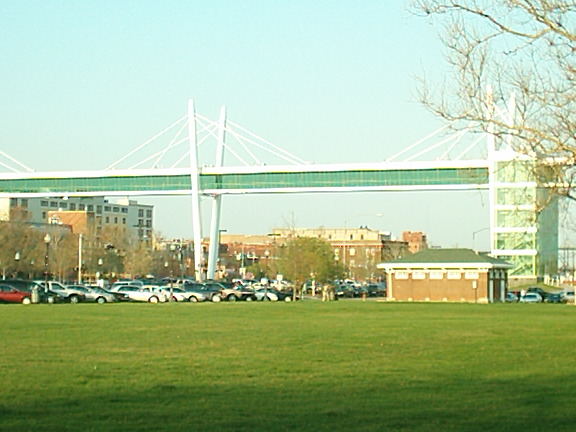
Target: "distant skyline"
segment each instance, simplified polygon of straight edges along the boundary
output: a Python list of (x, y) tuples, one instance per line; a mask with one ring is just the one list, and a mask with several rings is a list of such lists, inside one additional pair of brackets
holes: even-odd
[[(447, 68), (434, 27), (407, 12), (406, 2), (356, 1), (163, 1), (13, 1), (0, 0), (0, 47), (4, 60), (0, 64), (0, 149), (38, 171), (102, 169), (186, 114), (187, 99), (194, 99), (199, 113), (216, 119), (220, 105), (226, 105), (229, 119), (304, 159), (320, 163), (371, 162), (384, 160), (438, 128), (442, 124), (417, 101), (416, 77), (424, 74), (440, 78)], [(404, 230), (425, 231), (432, 245), (488, 248), (488, 204), (485, 192), (378, 193), (224, 197), (221, 227), (232, 234), (264, 234), (276, 227), (355, 227), (364, 225), (400, 236)], [(168, 237), (191, 237), (191, 204), (185, 197), (137, 197), (138, 202), (154, 204), (156, 229)], [(207, 235), (209, 205), (204, 208), (203, 235)]]

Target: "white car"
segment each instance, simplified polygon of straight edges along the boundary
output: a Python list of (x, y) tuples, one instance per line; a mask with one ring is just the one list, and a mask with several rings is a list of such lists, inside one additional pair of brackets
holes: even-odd
[(574, 303), (575, 298), (574, 295), (574, 291), (566, 291), (562, 293), (562, 300), (560, 300), (564, 303)]
[(189, 301), (189, 299), (192, 295), (191, 293), (187, 293), (184, 289), (175, 286), (171, 288), (168, 286), (162, 286), (161, 291), (167, 295), (168, 299), (170, 298), (170, 293), (172, 290), (172, 294), (173, 300), (178, 302)]
[(542, 303), (543, 300), (541, 295), (540, 294), (533, 292), (529, 292), (520, 297), (519, 303)]
[(168, 301), (169, 296), (158, 287), (156, 286), (145, 285), (141, 287), (130, 285), (122, 286), (116, 288), (114, 292), (124, 293), (133, 301), (137, 301), (155, 303)]

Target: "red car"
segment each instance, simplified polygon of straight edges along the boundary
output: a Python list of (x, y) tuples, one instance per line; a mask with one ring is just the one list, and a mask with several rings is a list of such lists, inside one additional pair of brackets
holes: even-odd
[(0, 302), (10, 303), (14, 303), (31, 304), (31, 295), (29, 292), (21, 291), (10, 285), (6, 284), (0, 284)]

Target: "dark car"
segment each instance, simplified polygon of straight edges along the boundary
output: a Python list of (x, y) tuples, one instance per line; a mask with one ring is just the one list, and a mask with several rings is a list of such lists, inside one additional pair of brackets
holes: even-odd
[(218, 302), (222, 300), (222, 292), (225, 288), (217, 282), (207, 282), (203, 284), (201, 289), (203, 293), (205, 293), (209, 300), (213, 302)]
[(21, 291), (14, 287), (10, 285), (6, 284), (0, 284), (0, 302), (5, 303), (14, 303), (31, 304), (31, 293), (26, 291)]
[(386, 286), (383, 284), (379, 284), (373, 283), (375, 284), (369, 284), (365, 286), (368, 297), (385, 297), (386, 295)]
[(544, 302), (550, 293), (547, 292), (543, 289), (539, 287), (529, 287), (526, 291), (526, 293), (536, 293), (540, 295), (542, 298)]
[(544, 302), (547, 303), (561, 303), (562, 301), (562, 293), (551, 293), (545, 298)]
[(39, 296), (39, 301), (43, 303), (59, 303), (65, 300), (57, 293), (45, 288), (41, 285), (31, 280), (17, 279), (10, 279), (2, 282), (5, 284), (11, 285), (18, 290), (30, 293), (32, 298), (32, 294), (35, 290)]
[(347, 297), (351, 298), (355, 296), (355, 292), (353, 287), (348, 284), (339, 284), (335, 289), (335, 293), (336, 297)]

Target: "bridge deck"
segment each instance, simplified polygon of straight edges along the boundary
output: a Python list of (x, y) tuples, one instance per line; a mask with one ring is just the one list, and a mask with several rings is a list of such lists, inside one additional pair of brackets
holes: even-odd
[[(310, 166), (305, 169), (285, 169), (266, 167), (248, 172), (244, 169), (227, 168), (219, 171), (213, 168), (203, 169), (199, 175), (201, 192), (207, 194), (271, 193), (291, 192), (353, 190), (392, 190), (396, 188), (425, 189), (474, 189), (487, 187), (488, 181), (488, 168), (484, 166), (469, 166), (406, 168), (358, 168), (322, 170)], [(107, 171), (48, 173), (5, 174), (0, 176), (0, 196), (74, 196), (182, 194), (191, 192), (191, 171), (187, 169), (173, 169), (175, 170), (141, 171)]]

